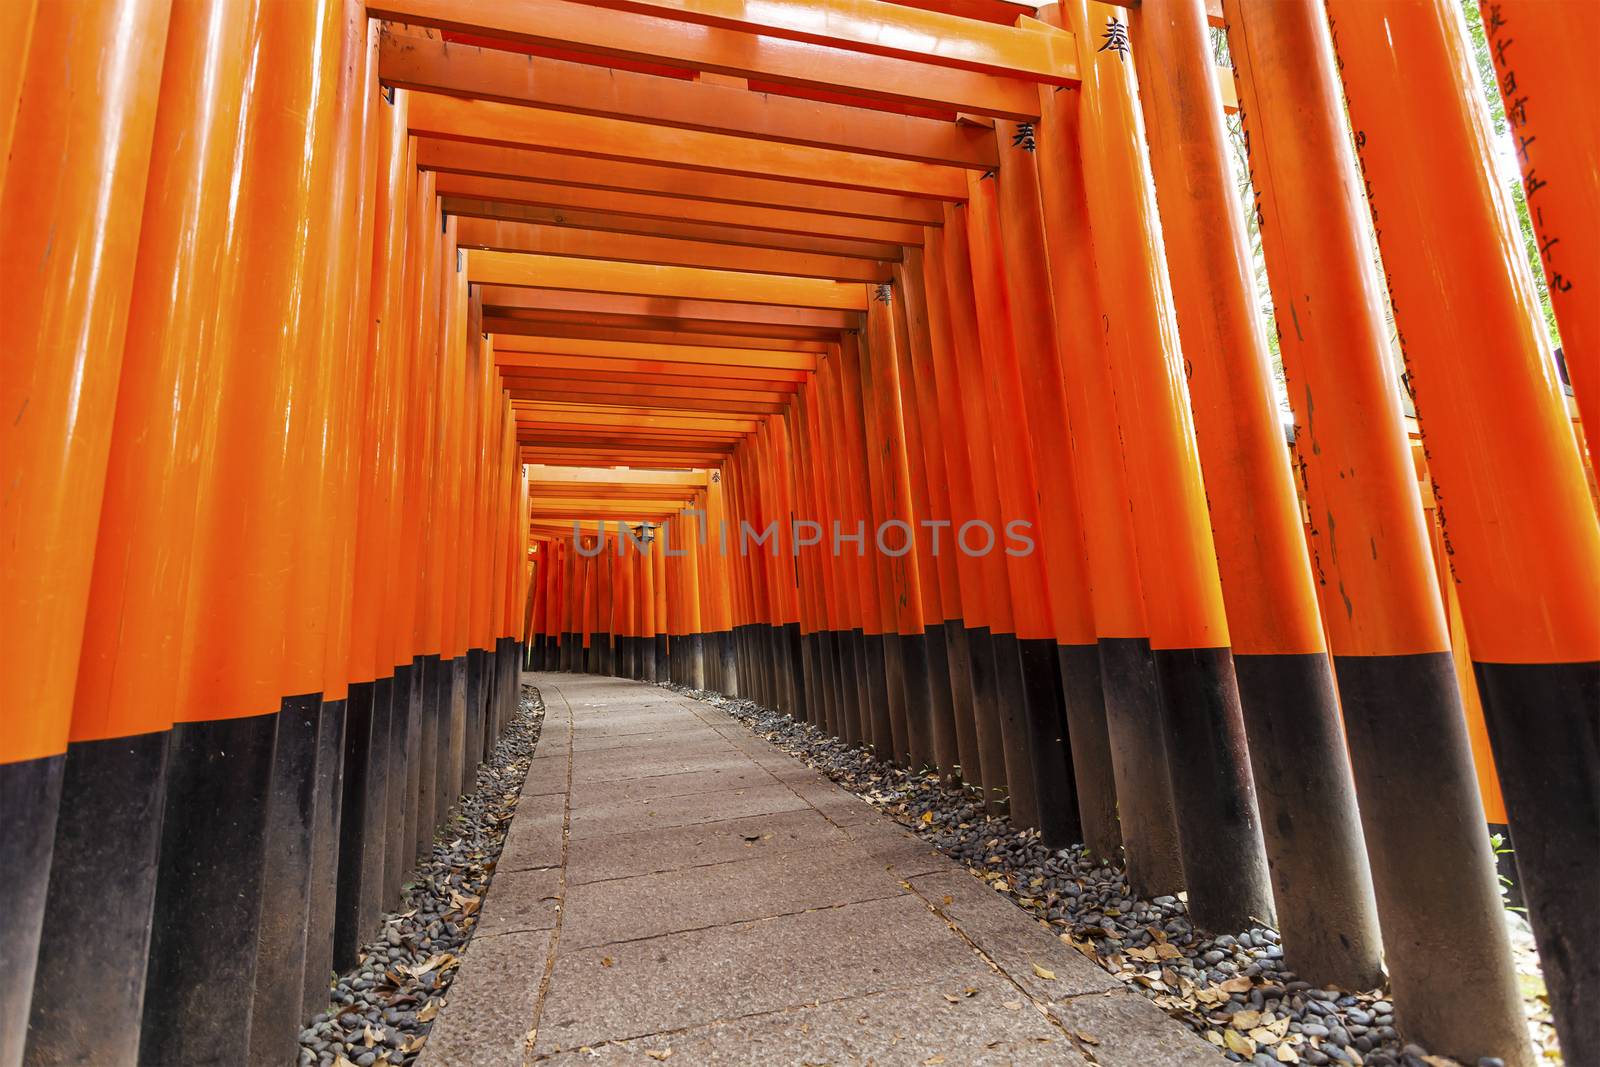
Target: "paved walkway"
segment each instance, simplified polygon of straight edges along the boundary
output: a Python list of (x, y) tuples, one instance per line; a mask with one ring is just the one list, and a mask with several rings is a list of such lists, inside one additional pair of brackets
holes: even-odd
[(423, 1067), (614, 1063), (833, 1065), (1103, 1064), (1109, 1067), (1219, 1067), (1218, 1052), (1054, 937), (1049, 931), (865, 803), (710, 706), (650, 685), (599, 677), (542, 673), (524, 677), (541, 689), (547, 709), (542, 736), (477, 928), (422, 1059)]

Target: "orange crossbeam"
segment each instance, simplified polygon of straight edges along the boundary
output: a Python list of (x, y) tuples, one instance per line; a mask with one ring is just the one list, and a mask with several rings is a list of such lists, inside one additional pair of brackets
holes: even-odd
[(806, 211), (893, 222), (931, 223), (943, 217), (939, 202), (905, 195), (722, 173), (709, 182), (704, 171), (665, 165), (580, 156), (532, 148), (424, 137), (418, 140), (417, 165), (442, 172), (523, 180), (550, 184), (680, 197), (695, 200)]
[(804, 326), (827, 330), (854, 329), (859, 326), (860, 314), (855, 312), (690, 299), (675, 300), (624, 294), (571, 292), (486, 286), (483, 292), (484, 306), (534, 311), (543, 310), (567, 310), (589, 315), (628, 315), (677, 319), (749, 323), (771, 326)]
[(702, 363), (677, 363), (656, 359), (635, 359), (524, 353), (528, 366), (589, 373), (600, 371), (624, 371), (639, 374), (671, 375), (677, 374), (695, 377), (795, 383), (803, 382), (808, 376), (808, 371), (742, 366), (731, 366)]
[(414, 91), (410, 98), (409, 123), (412, 133), (466, 141), (528, 146), (573, 155), (623, 161), (648, 161), (697, 172), (743, 175), (851, 189), (888, 191), (953, 201), (965, 196), (966, 172), (957, 168), (689, 130), (670, 129), (630, 121)]
[(619, 117), (662, 126), (756, 137), (764, 140), (986, 170), (998, 164), (994, 142), (970, 126), (758, 92), (701, 81), (675, 80), (623, 70), (443, 41), (436, 33), (386, 22), (380, 37), (380, 68), (384, 82), (392, 85), (602, 116)]
[(677, 238), (704, 242), (895, 262), (902, 258), (901, 245), (839, 237), (788, 233), (772, 230), (748, 229), (721, 223), (701, 223), (618, 214), (605, 209), (590, 211), (462, 196), (443, 197), (442, 208), (449, 215), (497, 220), (525, 222), (617, 233)]
[(806, 235), (818, 235), (883, 243), (921, 245), (923, 229), (916, 225), (797, 210), (684, 199), (668, 195), (609, 191), (521, 180), (438, 173), (436, 187), (444, 195), (661, 219), (706, 223), (742, 229), (767, 230)]
[(1024, 120), (1038, 116), (1038, 97), (1032, 82), (858, 52), (627, 13), (598, 16), (593, 7), (564, 0), (502, 0), (491, 5), (469, 0), (379, 0), (368, 7), (370, 16), (520, 42), (551, 45), (604, 56), (614, 56), (779, 83), (838, 90), (868, 98), (946, 107), (955, 110)]
[(747, 248), (666, 238), (471, 218), (458, 220), (457, 241), (460, 247), (535, 253), (670, 266), (685, 266), (746, 272), (827, 278), (840, 281), (879, 282), (890, 280), (891, 268), (888, 264), (843, 257)]
[(863, 285), (819, 279), (747, 274), (691, 268), (586, 260), (555, 256), (478, 250), (467, 253), (468, 283), (615, 293), (660, 297), (695, 298), (768, 304), (863, 311), (867, 306), (867, 289)]
[(876, 0), (763, 0), (758, 5), (739, 0), (589, 0), (596, 6), (682, 20), (691, 23), (1000, 75), (1026, 77), (1060, 86), (1077, 82), (1076, 44), (1070, 32), (1043, 33), (986, 23), (976, 23), (964, 17)]
[(496, 346), (496, 361), (503, 366), (523, 366), (522, 357), (525, 353), (556, 354), (613, 358), (643, 358), (675, 363), (700, 363), (730, 366), (780, 368), (810, 372), (817, 367), (816, 354), (776, 350), (690, 346), (662, 346), (636, 343), (579, 339), (544, 338), (534, 346), (524, 346), (510, 340)]

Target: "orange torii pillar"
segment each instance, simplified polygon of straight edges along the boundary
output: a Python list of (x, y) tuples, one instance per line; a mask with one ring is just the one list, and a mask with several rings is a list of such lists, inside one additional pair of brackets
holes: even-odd
[[(980, 351), (1004, 533), (1003, 553), (1012, 596), (1015, 637), (996, 637), (995, 650), (1001, 683), (1013, 678), (1022, 688), (1009, 692), (1002, 687), (1002, 709), (1017, 711), (1001, 720), (1016, 727), (1006, 744), (1020, 743), (1025, 767), (1031, 768), (1032, 797), (1016, 792), (1013, 782), (1012, 815), (1019, 824), (1038, 827), (1047, 844), (1058, 845), (1081, 839), (1068, 740), (1055, 617), (1081, 615), (1082, 583), (1081, 548), (1070, 543), (1058, 520), (1050, 531), (1041, 528), (1040, 507), (1047, 500), (1059, 521), (1060, 496), (1071, 487), (1057, 478), (1042, 486), (1032, 449), (1049, 431), (1032, 429), (1018, 354), (1019, 341), (1013, 314), (1025, 319), (1025, 311), (1015, 306), (1038, 293), (1031, 271), (1007, 278), (995, 177), (968, 174), (967, 218), (971, 272), (980, 328)], [(1038, 357), (1036, 338), (1024, 340)], [(1040, 540), (1055, 546), (1041, 551)]]
[(1013, 332), (1036, 470), (1039, 474), (1039, 532), (1054, 630), (1056, 668), (1062, 689), (1065, 718), (1056, 728), (1066, 734), (1083, 842), (1098, 855), (1112, 855), (1120, 837), (1116, 829), (1117, 800), (1106, 720), (1079, 498), (1071, 452), (1071, 425), (1055, 330), (1039, 328), (1054, 323), (1045, 226), (1035, 158), (1037, 137), (1019, 124), (997, 124), (997, 149), (1004, 163), (993, 179)]
[(842, 680), (842, 633), (845, 627), (844, 594), (837, 586), (838, 570), (831, 566), (824, 547), (831, 511), (831, 498), (824, 488), (818, 438), (818, 392), (814, 378), (797, 393), (793, 408), (797, 449), (797, 484), (801, 509), (812, 518), (798, 521), (792, 533), (794, 551), (809, 614), (812, 677), (807, 684), (814, 701), (810, 708), (813, 724), (842, 739), (846, 737), (846, 710)]
[[(295, 301), (314, 269), (325, 265), (318, 243), (295, 241), (293, 233), (317, 231), (328, 198), (342, 20), (339, 8), (269, 7), (257, 14), (257, 87), (249, 97), (237, 186), (238, 215), (219, 275), (218, 368), (213, 385), (190, 583), (182, 689), (171, 746), (139, 1059), (154, 1062), (238, 1061), (247, 1058), (276, 740), (281, 719), (305, 737), (304, 722), (320, 705), (326, 647), (324, 632), (305, 633), (302, 612), (327, 610), (327, 562), (299, 555), (309, 547), (296, 536), (302, 512), (321, 506), (307, 483), (309, 419), (331, 399), (315, 392), (322, 299)], [(313, 774), (309, 749), (299, 748), (300, 775)], [(297, 880), (307, 857), (289, 862)], [(288, 782), (287, 755), (275, 778)]]
[(656, 683), (667, 682), (669, 675), (669, 639), (666, 562), (664, 553), (666, 545), (664, 524), (654, 524), (651, 531), (650, 550), (650, 588), (653, 620), (654, 652), (651, 663)]
[(1499, 1057), (1516, 1067), (1532, 1062), (1457, 684), (1396, 382), (1389, 363), (1382, 297), (1364, 217), (1363, 187), (1351, 146), (1327, 25), (1320, 9), (1258, 0), (1227, 0), (1228, 27), (1288, 385), (1297, 424), (1296, 451), (1310, 516), (1312, 550), (1371, 863), (1388, 968), (1402, 1034), (1444, 1054)]
[(1036, 132), (1038, 170), (1050, 260), (1055, 329), (1073, 441), (1072, 460), (1078, 488), (1086, 558), (1094, 578), (1090, 590), (1111, 763), (1117, 791), (1119, 828), (1130, 885), (1146, 897), (1177, 893), (1184, 885), (1164, 732), (1130, 512), (1130, 497), (1101, 315), (1101, 296), (1089, 231), (1089, 217), (1079, 145), (1080, 92), (1041, 91), (1043, 119)]
[(962, 413), (962, 438), (953, 445), (963, 451), (972, 482), (972, 512), (955, 527), (956, 550), (980, 563), (979, 597), (967, 605), (970, 676), (983, 797), (990, 814), (1005, 813), (1021, 777), (1031, 778), (1031, 764), (1009, 744), (1001, 720), (1016, 708), (1004, 694), (1017, 688), (1008, 682), (1003, 689), (997, 670), (996, 638), (1014, 637), (1015, 627), (1005, 557), (997, 547), (998, 531), (1004, 524), (995, 469), (984, 378), (980, 367), (978, 318), (974, 299), (964, 210), (946, 206), (943, 229), (928, 229), (925, 268), (929, 292), (942, 293), (948, 328), (951, 375), (938, 375), (938, 389), (953, 394)]
[[(1330, 1), (1329, 18), (1399, 337), (1426, 446), (1434, 497), (1505, 799), (1517, 864), (1564, 1054), (1574, 1064), (1600, 1060), (1600, 832), (1600, 532), (1560, 386), (1553, 378), (1543, 322), (1506, 192), (1497, 181), (1489, 122), (1460, 10), (1444, 5)], [(1600, 270), (1580, 257), (1596, 248), (1600, 219), (1589, 216), (1574, 227), (1573, 271)], [(1573, 113), (1572, 137), (1594, 143), (1594, 87), (1571, 87), (1592, 103), (1588, 115)], [(1558, 250), (1547, 233), (1541, 240), (1545, 269), (1553, 270)], [(1554, 123), (1547, 132), (1553, 157), (1567, 133)], [(1528, 131), (1514, 131), (1526, 154), (1537, 150)], [(1600, 311), (1588, 296), (1588, 326)]]
[(774, 501), (772, 507), (778, 531), (779, 551), (768, 560), (767, 567), (773, 592), (772, 621), (781, 669), (780, 706), (793, 717), (802, 718), (807, 715), (809, 696), (805, 683), (800, 633), (800, 606), (793, 560), (793, 533), (789, 517), (796, 514), (795, 501), (793, 437), (786, 413), (784, 418), (769, 420), (766, 426), (771, 444), (770, 460)]
[(901, 262), (892, 267), (895, 352), (894, 381), (899, 400), (912, 498), (921, 605), (921, 635), (927, 683), (927, 735), (921, 761), (952, 781), (960, 762), (956, 739), (955, 702), (944, 602), (959, 599), (954, 551), (942, 531), (950, 529), (949, 504), (942, 451), (928, 449), (927, 440), (938, 433), (937, 408), (931, 374), (931, 345), (919, 271), (909, 273)]
[(1116, 402), (1132, 493), (1133, 528), (1169, 749), (1182, 755), (1168, 762), (1190, 911), (1198, 926), (1236, 930), (1272, 917), (1271, 893), (1207, 505), (1166, 288), (1159, 233), (1145, 155), (1132, 62), (1122, 49), (1096, 47), (1113, 9), (1076, 0), (1068, 8), (1077, 37), (1083, 98), (1079, 133)]
[(953, 558), (956, 589), (943, 591), (960, 782), (967, 788), (982, 791), (984, 778), (978, 731), (978, 717), (990, 714), (990, 709), (979, 707), (974, 677), (973, 631), (980, 631), (988, 624), (984, 564), (959, 548), (955, 534), (975, 517), (974, 482), (965, 431), (965, 415), (959, 394), (947, 294), (943, 276), (942, 228), (925, 228), (926, 251), (907, 248), (904, 273), (909, 302), (919, 296), (926, 308), (930, 359), (917, 376), (920, 390), (928, 390), (924, 410), (932, 412), (939, 432), (924, 436), (932, 467), (936, 452), (943, 461), (947, 484), (948, 554)]
[(1370, 875), (1302, 522), (1276, 399), (1265, 337), (1255, 305), (1249, 248), (1226, 155), (1226, 133), (1202, 0), (1176, 0), (1137, 14), (1133, 47), (1144, 88), (1141, 93), (1181, 336), (1235, 661), (1286, 960), (1306, 979), (1360, 989), (1380, 985), (1382, 948)]
[[(354, 557), (346, 557), (354, 514), (347, 470), (354, 451), (351, 414), (357, 402), (355, 366), (365, 361), (367, 277), (372, 265), (371, 184), (368, 125), (375, 112), (377, 85), (364, 6), (351, 2), (325, 8), (333, 23), (324, 29), (331, 81), (326, 132), (316, 144), (312, 163), (320, 165), (311, 196), (312, 223), (298, 308), (286, 329), (304, 378), (304, 394), (291, 428), (297, 509), (288, 608), (278, 622), (285, 635), (287, 684), (277, 727), (269, 800), (254, 1001), (250, 1009), (250, 1056), (254, 1062), (279, 1062), (292, 1056), (303, 1002), (312, 881), (318, 843), (322, 846), (321, 876), (331, 877), (334, 843), (326, 825), (320, 843), (315, 833), (322, 720), (345, 712), (349, 654), (348, 599)], [(382, 857), (386, 811), (378, 808), (368, 842)], [(385, 801), (394, 791), (391, 754), (382, 755), (380, 777)], [(389, 902), (379, 881), (378, 912)], [(311, 981), (325, 988), (325, 975), (315, 974)]]
[(1600, 277), (1600, 157), (1600, 110), (1593, 84), (1594, 43), (1600, 39), (1600, 6), (1585, 2), (1553, 3), (1525, 0), (1480, 0), (1479, 7), (1521, 173), (1527, 208), (1538, 242), (1539, 260), (1560, 331), (1565, 366), (1575, 394), (1593, 466), (1600, 436), (1600, 301), (1595, 293)]
[(845, 334), (840, 345), (838, 387), (840, 444), (837, 448), (840, 478), (847, 481), (851, 492), (850, 526), (834, 538), (840, 548), (854, 539), (863, 594), (861, 619), (862, 637), (858, 666), (862, 668), (863, 740), (869, 740), (879, 758), (890, 761), (896, 758), (895, 719), (900, 716), (903, 735), (904, 694), (898, 685), (890, 687), (889, 634), (894, 629), (892, 595), (884, 562), (871, 548), (876, 521), (875, 485), (871, 473), (877, 468), (867, 450), (867, 433), (864, 421), (864, 390), (859, 335), (853, 332)]
[(730, 558), (730, 551), (737, 552), (737, 548), (730, 548), (731, 539), (738, 536), (729, 530), (729, 514), (722, 471), (713, 469), (708, 475), (706, 501), (708, 525), (711, 532), (708, 561), (709, 587), (707, 591), (711, 613), (707, 620), (707, 669), (711, 687), (722, 694), (736, 695), (739, 689), (734, 644), (731, 567), (744, 561)]
[(894, 762), (918, 770), (931, 764), (928, 675), (915, 525), (918, 516), (911, 495), (909, 466), (899, 408), (892, 295), (880, 289), (880, 294), (868, 303), (867, 330), (858, 347), (862, 363), (862, 397), (869, 480), (875, 498), (869, 551), (878, 566), (884, 611), (886, 683), (889, 687)]
[[(6, 313), (8, 354), (1, 391), (18, 420), (3, 432), (16, 483), (6, 505), (5, 616), (17, 626), (8, 636), (7, 668), (28, 708), (0, 741), (5, 800), (0, 855), (12, 884), (4, 935), (19, 965), (0, 977), (0, 1063), (29, 1060), (102, 1062), (137, 1047), (168, 745), (176, 698), (205, 419), (202, 401), (216, 358), (214, 279), (220, 268), (250, 26), (243, 3), (221, 15), (214, 40), (199, 36), (195, 11), (166, 23), (161, 5), (150, 5), (136, 25), (120, 28), (62, 6), (45, 12), (38, 74), (17, 56), (16, 76), (31, 79), (25, 134), (40, 155), (21, 157), (5, 210), (27, 209), (9, 224), (3, 271), (9, 292), (28, 303)], [(60, 64), (116, 44), (150, 60), (127, 68), (132, 84), (98, 89), (65, 114), (48, 103), (64, 93)], [(34, 637), (78, 655), (67, 618), (36, 615), (19, 582), (52, 581), (56, 611), (71, 614), (69, 587), (87, 595), (76, 607), (83, 640), (77, 664), (11, 661)], [(42, 288), (15, 288), (42, 235), (32, 227), (48, 227), (67, 265), (84, 255), (107, 256), (103, 286), (83, 286), (56, 272), (28, 273)], [(97, 531), (93, 513), (31, 505), (39, 492), (67, 491), (72, 510), (99, 499), (96, 463), (105, 464)], [(53, 308), (93, 343), (44, 334), (34, 316)], [(53, 377), (77, 372), (88, 389), (76, 414), (52, 408), (68, 391)], [(112, 231), (89, 225), (88, 200), (110, 192)], [(38, 558), (39, 543), (15, 537), (17, 519), (25, 531), (48, 531), (53, 561)], [(68, 460), (52, 469), (33, 466), (51, 452)], [(30, 729), (52, 731), (27, 753)], [(216, 84), (217, 96), (192, 93), (195, 84)], [(119, 307), (126, 307), (126, 342), (116, 322)], [(46, 691), (28, 689), (28, 678), (45, 681)]]

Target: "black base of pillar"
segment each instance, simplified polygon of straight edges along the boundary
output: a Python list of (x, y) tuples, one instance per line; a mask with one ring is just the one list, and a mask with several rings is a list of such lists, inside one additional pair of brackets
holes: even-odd
[(418, 749), (414, 756), (419, 769), (413, 852), (420, 861), (429, 854), (437, 822), (439, 773), (438, 767), (441, 663), (437, 654), (419, 656), (421, 679), (420, 691), (421, 703)]
[(174, 725), (169, 746), (168, 772), (138, 1060), (150, 1064), (232, 1064), (247, 1060), (250, 1011), (255, 975), (269, 801), (279, 714), (271, 714)]
[(406, 833), (407, 812), (415, 774), (413, 755), (416, 749), (416, 723), (413, 701), (413, 671), (410, 663), (394, 666), (392, 677), (389, 763), (385, 810), (385, 862), (383, 884), (383, 899), (385, 911), (399, 904), (403, 884), (414, 865)]
[(878, 636), (883, 655), (885, 692), (890, 733), (890, 748), (878, 750), (878, 757), (899, 766), (907, 766), (909, 762), (909, 746), (905, 666), (901, 635), (896, 632), (887, 632)]
[(1385, 956), (1399, 1032), (1432, 1052), (1472, 1063), (1482, 1056), (1498, 1056), (1513, 1064), (1525, 1060), (1529, 1040), (1510, 955), (1509, 942), (1451, 652), (1412, 655), (1335, 657), (1334, 668), (1384, 936)]
[(1082, 840), (1065, 699), (1056, 642), (1052, 639), (1018, 639), (1018, 651), (1026, 699), (1029, 746), (1032, 754), (1041, 837), (1045, 844), (1059, 848)]
[(898, 640), (902, 670), (902, 697), (905, 717), (906, 739), (906, 758), (912, 771), (922, 772), (938, 766), (933, 746), (933, 725), (930, 715), (930, 677), (927, 636), (920, 632), (900, 635)]
[(0, 871), (7, 872), (7, 905), (0, 909), (0, 943), (6, 944), (6, 961), (15, 960), (17, 965), (0, 969), (0, 1062), (20, 1063), (27, 1029), (36, 958), (45, 906), (66, 755), (57, 755), (0, 764)]
[(894, 738), (888, 694), (885, 643), (883, 634), (863, 633), (861, 643), (861, 657), (857, 664), (863, 668), (865, 724), (870, 731), (867, 736), (873, 745), (877, 758), (888, 761), (894, 759)]
[(1567, 1063), (1600, 1063), (1600, 933), (1600, 846), (1600, 662), (1553, 664), (1474, 664), (1510, 822), (1520, 885), (1536, 940), (1559, 1039)]
[(1017, 636), (1007, 633), (991, 633), (997, 702), (996, 709), (1004, 756), (1005, 780), (1008, 792), (1008, 814), (1013, 825), (1019, 828), (1038, 828), (1040, 824), (1038, 788), (1030, 742), (1033, 732), (1029, 717), (1028, 697)]
[(1285, 960), (1297, 975), (1316, 984), (1355, 989), (1373, 988), (1381, 982), (1382, 947), (1367, 855), (1328, 656), (1317, 654), (1234, 655), (1234, 663)]
[(1153, 654), (1171, 750), (1182, 755), (1169, 765), (1191, 921), (1201, 928), (1220, 931), (1243, 929), (1255, 923), (1275, 926), (1275, 916), (1238, 692), (1229, 649), (1156, 649)]
[(307, 924), (312, 872), (319, 725), (322, 705), (320, 693), (283, 698), (279, 714), (271, 783), (262, 886), (254, 1000), (250, 1012), (250, 1063), (265, 1067), (294, 1060), (304, 994)]
[(335, 913), (337, 898), (339, 852), (343, 802), (344, 750), (348, 697), (322, 703), (318, 733), (317, 774), (314, 800), (311, 884), (308, 912), (301, 1021), (323, 1010), (328, 1005), (333, 968)]
[(1003, 816), (1009, 809), (1009, 798), (1005, 742), (1000, 723), (1000, 691), (993, 633), (986, 627), (968, 628), (968, 644), (972, 695), (979, 760), (972, 781), (977, 784), (984, 799), (985, 809), (990, 815)]
[(928, 751), (930, 766), (936, 767), (947, 780), (953, 776), (960, 761), (957, 743), (946, 624), (941, 622), (926, 629), (923, 638), (926, 651)]
[(1126, 870), (1132, 890), (1145, 898), (1178, 893), (1184, 886), (1165, 735), (1152, 655), (1145, 638), (1101, 638), (1098, 642), (1108, 733), (1116, 782)]
[(1103, 693), (1098, 648), (1094, 645), (1057, 645), (1056, 652), (1066, 708), (1073, 774), (1076, 785), (1082, 841), (1092, 856), (1114, 862), (1121, 850), (1116, 787)]
[[(131, 1062), (138, 1047), (165, 790), (169, 732), (72, 744), (65, 757), (52, 857), (40, 864), (50, 872), (28, 1019), (14, 1030), (0, 1020), (19, 1042), (25, 1033), (28, 1047), (7, 1062), (110, 1064)], [(1, 858), (9, 877), (26, 873), (9, 854)], [(5, 792), (6, 811), (11, 811), (12, 795)], [(14, 765), (0, 768), (0, 778)]]
[(332, 969), (342, 973), (355, 965), (367, 927), (376, 921), (376, 914), (365, 910), (363, 902), (369, 895), (362, 888), (370, 866), (366, 853), (379, 847), (368, 839), (367, 796), (372, 759), (375, 682), (359, 682), (348, 685), (341, 790)]
[(975, 719), (969, 630), (960, 619), (946, 621), (944, 625), (948, 660), (952, 710), (955, 726), (955, 745), (956, 751), (955, 778), (968, 787), (981, 790), (980, 758)]

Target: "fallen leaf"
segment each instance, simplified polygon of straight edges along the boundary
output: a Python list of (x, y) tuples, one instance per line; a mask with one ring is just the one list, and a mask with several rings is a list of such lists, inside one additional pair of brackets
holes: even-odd
[(670, 1047), (663, 1050), (646, 1050), (646, 1055), (650, 1058), (659, 1061), (664, 1061), (672, 1056), (673, 1051)]
[(1280, 1039), (1279, 1035), (1265, 1027), (1256, 1027), (1249, 1031), (1248, 1036), (1259, 1045), (1271, 1046), (1277, 1044)]
[(1262, 1016), (1260, 1011), (1244, 1009), (1236, 1012), (1232, 1016), (1230, 1022), (1233, 1028), (1242, 1031), (1248, 1031), (1256, 1026)]
[(1220, 989), (1226, 993), (1248, 992), (1252, 986), (1251, 978), (1241, 975), (1221, 983)]
[(439, 1009), (439, 1002), (436, 1000), (430, 1000), (417, 1014), (417, 1020), (420, 1022), (427, 1022), (432, 1020), (438, 1015)]
[(369, 1023), (363, 1027), (363, 1043), (366, 1048), (371, 1049), (378, 1042), (379, 1037), (373, 1030)]
[(1287, 1044), (1281, 1044), (1275, 1049), (1275, 1054), (1278, 1061), (1285, 1063), (1296, 1064), (1300, 1062), (1299, 1056), (1293, 1047)]
[(1037, 963), (1033, 963), (1032, 968), (1036, 976), (1045, 980), (1055, 980), (1056, 976), (1054, 972), (1041, 966)]
[(600, 962), (603, 967), (612, 967), (614, 964), (614, 959), (608, 956), (603, 958)]
[(932, 1067), (932, 1065), (945, 1064), (945, 1057), (941, 1054), (934, 1054), (921, 1061), (925, 1067)]
[(934, 817), (931, 810), (923, 813), (921, 821), (926, 824), (932, 822)]
[(1247, 1037), (1231, 1029), (1224, 1033), (1224, 1041), (1228, 1049), (1243, 1056), (1253, 1056), (1256, 1050), (1255, 1044)]
[(961, 998), (953, 994), (944, 993), (944, 999), (951, 1003), (959, 1003)]
[(945, 895), (942, 899), (943, 905), (948, 906), (953, 904), (954, 900), (953, 896), (949, 895)]
[(1099, 1038), (1083, 1030), (1076, 1030), (1075, 1034), (1078, 1039), (1091, 1045), (1097, 1045), (1101, 1043)]
[(1009, 1010), (1020, 1010), (1022, 1006), (1022, 1002), (1013, 1000), (1009, 1001), (1005, 1001), (1002, 1006)]

